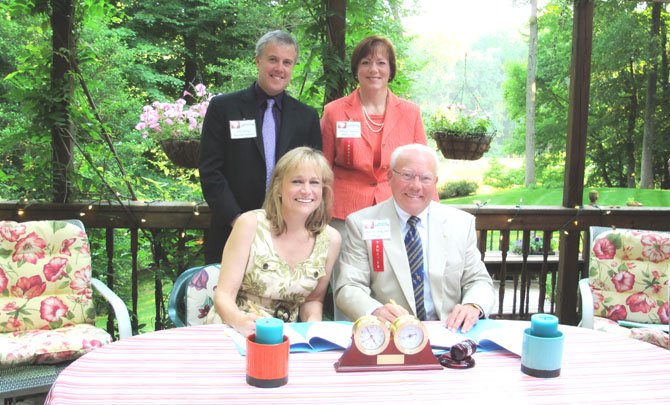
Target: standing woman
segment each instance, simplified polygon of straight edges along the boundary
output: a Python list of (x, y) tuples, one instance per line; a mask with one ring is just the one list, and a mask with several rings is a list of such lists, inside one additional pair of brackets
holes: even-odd
[(323, 305), (332, 269), (340, 250), (341, 239), (339, 233), (328, 225), (332, 203), (332, 189), (333, 175), (328, 163), (319, 151), (306, 147), (298, 147), (286, 153), (276, 164), (262, 209), (249, 211), (240, 215), (224, 248), (219, 279), (216, 287), (213, 307), (208, 315), (205, 323), (216, 323), (225, 322), (246, 336), (255, 332), (255, 321), (259, 311), (288, 322), (305, 321), (322, 321)]
[[(396, 72), (396, 59), (393, 45), (387, 38), (372, 35), (362, 40), (354, 49), (351, 59), (351, 71), (359, 86), (354, 92), (326, 105), (321, 122), (323, 152), (334, 170), (334, 204), (331, 224), (345, 238), (344, 220), (350, 213), (379, 203), (391, 197), (391, 189), (387, 180), (387, 174), (390, 169), (390, 156), (395, 148), (402, 145), (415, 143), (426, 144), (426, 137), (418, 106), (393, 94), (388, 87)], [(335, 317), (339, 318), (338, 311), (335, 307)]]

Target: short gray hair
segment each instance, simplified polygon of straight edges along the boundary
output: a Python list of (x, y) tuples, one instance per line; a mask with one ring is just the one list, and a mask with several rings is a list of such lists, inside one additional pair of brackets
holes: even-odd
[(275, 42), (279, 43), (283, 45), (293, 46), (295, 50), (296, 54), (296, 59), (293, 63), (297, 63), (298, 56), (299, 52), (299, 47), (297, 42), (294, 37), (290, 34), (286, 32), (279, 30), (275, 30), (266, 33), (257, 41), (255, 49), (255, 57), (259, 57), (263, 52), (266, 46), (271, 42)]
[(401, 154), (408, 152), (419, 152), (428, 153), (434, 160), (436, 171), (439, 167), (439, 159), (437, 154), (435, 150), (428, 146), (423, 144), (414, 143), (412, 144), (408, 144), (397, 147), (392, 153), (390, 161), (390, 165), (391, 169), (395, 169), (397, 160)]

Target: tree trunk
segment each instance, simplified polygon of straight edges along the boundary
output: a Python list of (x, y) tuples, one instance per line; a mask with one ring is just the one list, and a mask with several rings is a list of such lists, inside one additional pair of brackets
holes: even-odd
[(644, 130), (642, 147), (641, 168), (640, 188), (645, 189), (654, 189), (653, 154), (655, 135), (655, 121), (657, 76), (660, 36), (660, 23), (661, 3), (654, 3), (652, 6), (652, 13), (650, 47), (650, 61), (647, 79), (647, 93), (645, 111)]
[(325, 89), (325, 104), (343, 96), (346, 84), (346, 77), (348, 70), (345, 66), (345, 59), (346, 47), (345, 43), (346, 29), (346, 0), (325, 0), (327, 13), (327, 39), (326, 54), (323, 55), (323, 61), (324, 77), (333, 79), (326, 82)]
[[(184, 38), (184, 44), (186, 52), (184, 71), (184, 86), (182, 94), (178, 95), (181, 97), (187, 90), (190, 94), (193, 90), (192, 86), (195, 86), (198, 75), (198, 65), (196, 59), (197, 51), (196, 38), (187, 34)], [(192, 95), (186, 95), (184, 98), (188, 104), (193, 104), (196, 98)]]
[(52, 13), (51, 17), (52, 37), (52, 53), (51, 90), (54, 101), (50, 108), (49, 120), (51, 128), (52, 144), (52, 161), (53, 201), (61, 203), (67, 202), (71, 196), (72, 160), (73, 154), (72, 125), (69, 113), (69, 105), (74, 89), (74, 82), (72, 78), (72, 67), (70, 60), (75, 56), (75, 50), (73, 34), (73, 23), (75, 6), (72, 0), (51, 0)]
[(625, 173), (626, 179), (626, 187), (631, 188), (635, 188), (635, 171), (636, 161), (634, 153), (634, 143), (635, 123), (638, 112), (639, 105), (638, 102), (638, 90), (636, 84), (634, 69), (632, 59), (629, 63), (629, 71), (631, 84), (629, 101), (630, 99), (630, 104), (628, 109), (627, 128), (625, 139), (625, 145), (626, 169)]
[(528, 187), (536, 183), (535, 172), (535, 112), (536, 90), (537, 52), (538, 27), (537, 20), (537, 0), (530, 0), (531, 12), (529, 26), (530, 27), (526, 88), (526, 137), (525, 160), (525, 187)]

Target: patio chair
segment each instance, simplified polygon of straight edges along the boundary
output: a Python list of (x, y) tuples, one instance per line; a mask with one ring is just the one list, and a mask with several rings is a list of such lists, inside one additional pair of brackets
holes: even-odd
[(670, 349), (668, 335), (669, 299), (668, 280), (670, 273), (670, 234), (666, 233), (641, 230), (590, 227), (591, 235), (589, 269), (589, 277), (579, 281), (579, 287), (582, 304), (582, 319), (580, 326), (587, 328), (624, 335)]
[(187, 269), (176, 279), (170, 294), (168, 302), (168, 315), (173, 324), (177, 327), (199, 325), (203, 324), (205, 318), (213, 304), (214, 292), (218, 279), (220, 270), (220, 264), (212, 264), (210, 265), (200, 266)]
[(99, 280), (91, 278), (91, 258), (88, 239), (82, 223), (78, 220), (22, 222), (0, 221), (0, 376), (0, 397), (14, 397), (46, 392), (60, 371), (67, 363), (100, 346), (112, 342), (112, 337), (106, 331), (95, 326), (96, 313), (93, 301), (93, 288), (111, 304), (117, 321), (119, 338), (123, 339), (132, 335), (128, 311), (123, 301)]

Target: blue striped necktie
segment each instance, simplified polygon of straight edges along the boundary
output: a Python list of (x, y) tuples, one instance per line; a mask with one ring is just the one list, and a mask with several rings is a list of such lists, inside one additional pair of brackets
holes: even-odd
[(266, 167), (266, 191), (269, 187), (275, 163), (276, 128), (273, 112), (273, 106), (276, 101), (272, 98), (268, 98), (266, 110), (265, 110), (263, 119), (262, 130)]
[(419, 217), (411, 216), (407, 223), (409, 227), (404, 240), (408, 258), (413, 286), (417, 317), (421, 320), (425, 320), (426, 316), (424, 302), (424, 281), (423, 258), (423, 250), (420, 236), (416, 227), (419, 221)]

